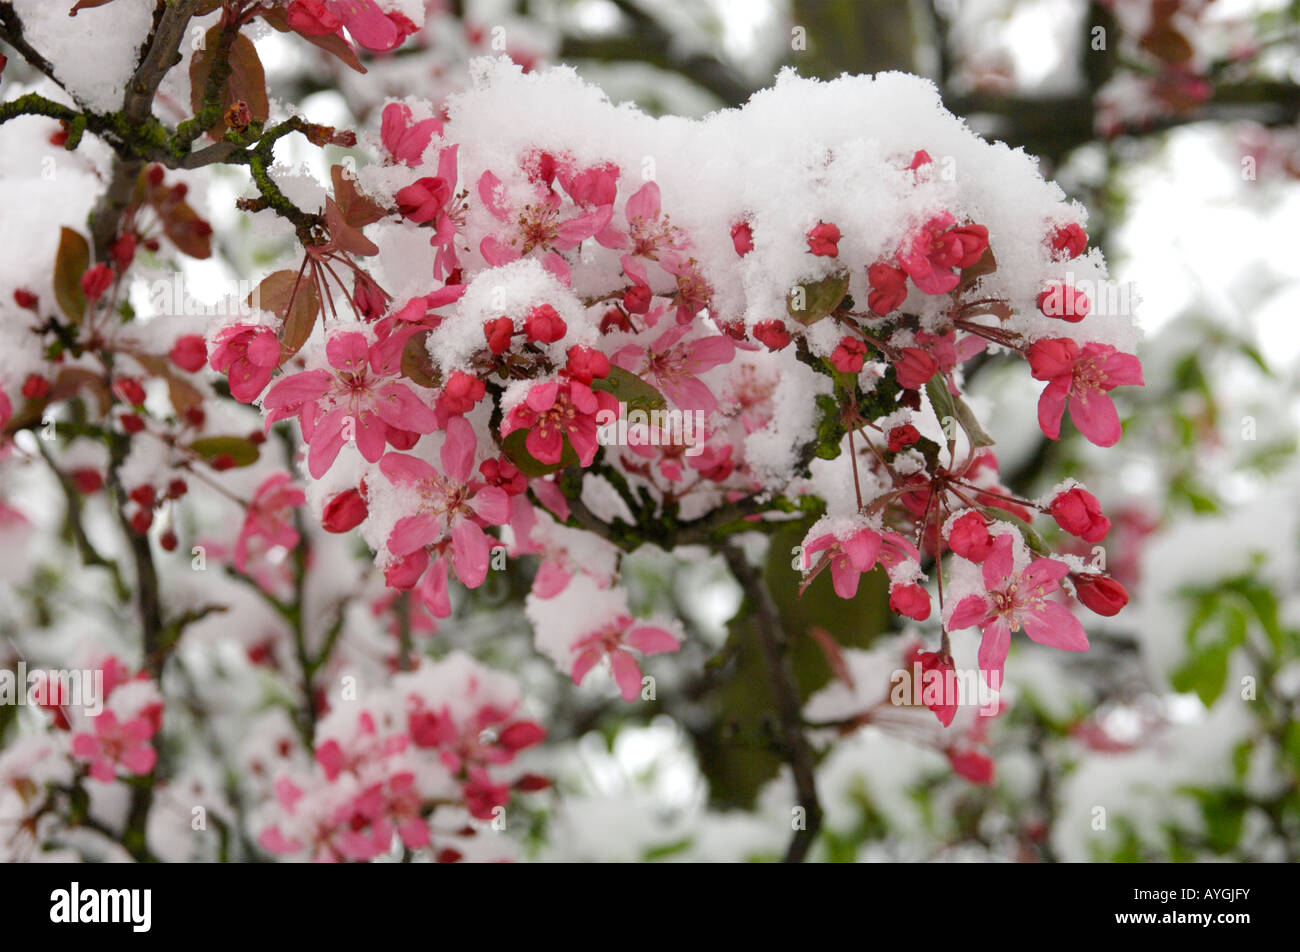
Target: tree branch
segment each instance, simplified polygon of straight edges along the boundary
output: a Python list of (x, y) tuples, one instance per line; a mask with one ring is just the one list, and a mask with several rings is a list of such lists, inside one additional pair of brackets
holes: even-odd
[(795, 830), (784, 859), (788, 864), (804, 861), (821, 828), (823, 815), (815, 784), (813, 751), (804, 731), (801, 699), (778, 609), (761, 575), (738, 547), (728, 542), (722, 550), (731, 571), (744, 591), (749, 608), (754, 614), (756, 628), (772, 688), (781, 729), (780, 740), (784, 757), (791, 768), (798, 802), (805, 814), (803, 828)]

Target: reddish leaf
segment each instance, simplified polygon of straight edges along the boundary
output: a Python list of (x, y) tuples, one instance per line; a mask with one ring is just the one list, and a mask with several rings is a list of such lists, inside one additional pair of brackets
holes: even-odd
[(1194, 56), (1194, 51), (1190, 43), (1178, 30), (1171, 27), (1162, 27), (1147, 33), (1140, 42), (1141, 47), (1164, 63), (1175, 65), (1187, 63)]
[(975, 264), (963, 270), (961, 274), (958, 292), (964, 291), (973, 285), (981, 277), (996, 272), (998, 267), (990, 246), (986, 246), (983, 254)]
[(205, 259), (211, 256), (211, 227), (185, 201), (170, 201), (163, 207), (155, 206), (165, 235), (182, 253), (197, 259)]
[[(221, 94), (221, 115), (208, 131), (216, 138), (220, 138), (226, 130), (224, 115), (233, 103), (241, 100), (245, 102), (254, 121), (264, 122), (269, 117), (269, 103), (266, 90), (265, 73), (252, 41), (242, 34), (238, 34), (231, 45), (229, 55), (230, 72)], [(204, 48), (196, 52), (190, 63), (191, 108), (196, 114), (201, 110), (208, 79), (216, 59), (222, 27), (218, 24), (209, 29), (204, 38)]]
[(86, 306), (86, 298), (80, 282), (82, 276), (90, 266), (90, 252), (87, 240), (76, 231), (63, 226), (54, 265), (53, 287), (56, 298), (65, 315), (74, 323), (79, 323), (83, 318)]
[(406, 341), (401, 358), (401, 374), (421, 386), (435, 389), (442, 385), (441, 377), (433, 366), (427, 347), (428, 330), (414, 335)]
[(282, 321), (280, 336), (283, 349), (282, 362), (297, 353), (309, 338), (321, 310), (321, 302), (317, 286), (305, 273), (299, 282), (297, 271), (281, 270), (268, 275), (247, 299), (250, 305), (278, 314)]
[(326, 220), (333, 244), (339, 249), (358, 256), (370, 256), (378, 254), (379, 248), (358, 229), (348, 224), (342, 211), (333, 198), (326, 197)]
[(335, 165), (331, 170), (335, 198), (344, 219), (348, 224), (356, 228), (360, 228), (384, 218), (388, 213), (383, 207), (357, 189), (355, 179), (347, 174), (343, 166)]
[(188, 381), (175, 372), (174, 367), (168, 359), (162, 356), (145, 353), (129, 347), (118, 348), (128, 354), (152, 375), (164, 379), (168, 385), (170, 402), (177, 413), (182, 416), (192, 409), (202, 404), (203, 394)]

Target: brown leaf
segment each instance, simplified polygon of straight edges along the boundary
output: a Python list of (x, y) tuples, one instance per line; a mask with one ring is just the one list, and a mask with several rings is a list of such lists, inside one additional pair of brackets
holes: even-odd
[(177, 413), (182, 416), (189, 410), (200, 405), (204, 399), (202, 393), (187, 380), (182, 377), (166, 357), (150, 354), (127, 347), (119, 347), (121, 351), (128, 354), (152, 375), (163, 379), (167, 382), (170, 402)]
[(341, 165), (334, 165), (331, 170), (335, 199), (346, 222), (353, 227), (360, 228), (386, 217), (387, 211), (370, 197), (363, 194), (357, 189), (355, 178), (351, 177)]
[(326, 219), (332, 242), (339, 249), (358, 256), (370, 256), (378, 254), (379, 248), (358, 229), (348, 224), (342, 211), (333, 198), (326, 197)]
[[(208, 131), (214, 138), (220, 138), (226, 131), (225, 114), (235, 102), (242, 100), (246, 103), (253, 121), (265, 122), (269, 115), (269, 103), (266, 90), (265, 73), (253, 43), (247, 36), (238, 33), (231, 45), (228, 58), (230, 71), (221, 93), (221, 115)], [(205, 35), (203, 48), (195, 53), (190, 63), (190, 102), (192, 111), (197, 115), (201, 110), (209, 76), (216, 61), (222, 28), (219, 24), (210, 28)]]
[(53, 287), (56, 298), (65, 315), (74, 323), (79, 323), (83, 319), (86, 306), (86, 299), (80, 281), (90, 264), (90, 253), (88, 241), (76, 231), (63, 226), (54, 265), (53, 278)]
[(964, 291), (973, 285), (980, 277), (993, 273), (997, 270), (997, 264), (990, 246), (986, 246), (983, 255), (975, 264), (963, 270), (961, 274), (958, 292)]
[(315, 283), (304, 273), (300, 281), (298, 272), (291, 270), (281, 270), (268, 275), (247, 299), (250, 305), (275, 313), (281, 318), (282, 363), (298, 352), (309, 338), (321, 311), (321, 300)]
[(1183, 34), (1173, 27), (1163, 27), (1148, 32), (1140, 41), (1140, 47), (1150, 53), (1162, 62), (1173, 65), (1185, 64), (1193, 58), (1194, 51), (1190, 43)]
[(205, 259), (211, 256), (211, 229), (208, 223), (203, 219), (184, 201), (172, 199), (151, 204), (157, 213), (165, 235), (182, 253), (197, 259)]
[(427, 347), (428, 330), (416, 334), (409, 338), (404, 347), (401, 358), (401, 374), (421, 386), (435, 389), (442, 385), (441, 377), (433, 366)]

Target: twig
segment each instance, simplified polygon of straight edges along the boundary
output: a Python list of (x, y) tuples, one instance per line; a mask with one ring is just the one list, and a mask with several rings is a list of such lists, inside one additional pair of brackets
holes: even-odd
[(723, 546), (723, 553), (731, 571), (744, 590), (750, 610), (754, 612), (756, 628), (772, 688), (781, 729), (780, 739), (784, 757), (791, 768), (799, 805), (804, 811), (804, 824), (794, 832), (785, 856), (785, 863), (798, 863), (805, 859), (822, 825), (823, 815), (815, 784), (813, 751), (804, 731), (801, 700), (777, 606), (760, 574), (738, 547), (729, 543)]

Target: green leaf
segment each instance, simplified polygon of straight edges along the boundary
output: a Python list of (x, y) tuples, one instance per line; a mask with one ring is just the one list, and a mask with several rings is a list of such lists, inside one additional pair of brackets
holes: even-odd
[(242, 467), (250, 465), (258, 460), (260, 453), (257, 445), (247, 438), (238, 436), (214, 436), (196, 439), (189, 448), (210, 463), (218, 457), (226, 456), (233, 460), (236, 467)]
[[(938, 373), (926, 383), (926, 391), (932, 405), (946, 434), (951, 433), (951, 428), (944, 421), (948, 419), (954, 419), (965, 433), (972, 446), (976, 448), (994, 445), (994, 441), (982, 428), (972, 412), (961, 397), (953, 395), (950, 391), (942, 373)], [(949, 438), (948, 447), (951, 455), (956, 440)]]
[(505, 454), (525, 476), (532, 477), (544, 476), (572, 466), (578, 465), (579, 461), (577, 454), (566, 437), (563, 444), (562, 456), (558, 463), (548, 464), (538, 460), (528, 451), (526, 444), (528, 429), (521, 428), (513, 431), (505, 437), (503, 444)]
[(1007, 510), (993, 506), (982, 506), (984, 514), (992, 519), (1003, 521), (1011, 524), (1019, 530), (1026, 544), (1035, 554), (1044, 556), (1049, 555), (1051, 551), (1039, 534), (1027, 522)]
[(76, 231), (63, 226), (54, 266), (53, 287), (56, 298), (65, 315), (74, 323), (80, 323), (84, 316), (86, 300), (81, 284), (81, 278), (90, 265), (90, 252), (87, 240)]
[(803, 282), (787, 294), (787, 310), (792, 318), (807, 326), (819, 321), (834, 312), (843, 302), (849, 286), (849, 275), (847, 271), (837, 272), (817, 281)]
[(609, 375), (603, 379), (594, 379), (591, 384), (591, 389), (607, 392), (626, 405), (629, 411), (640, 410), (647, 412), (664, 409), (668, 405), (665, 397), (655, 388), (636, 375), (618, 366), (611, 366)]
[(1172, 687), (1181, 692), (1195, 692), (1207, 708), (1212, 706), (1222, 693), (1226, 685), (1230, 647), (1227, 643), (1217, 642), (1193, 654), (1171, 677)]

